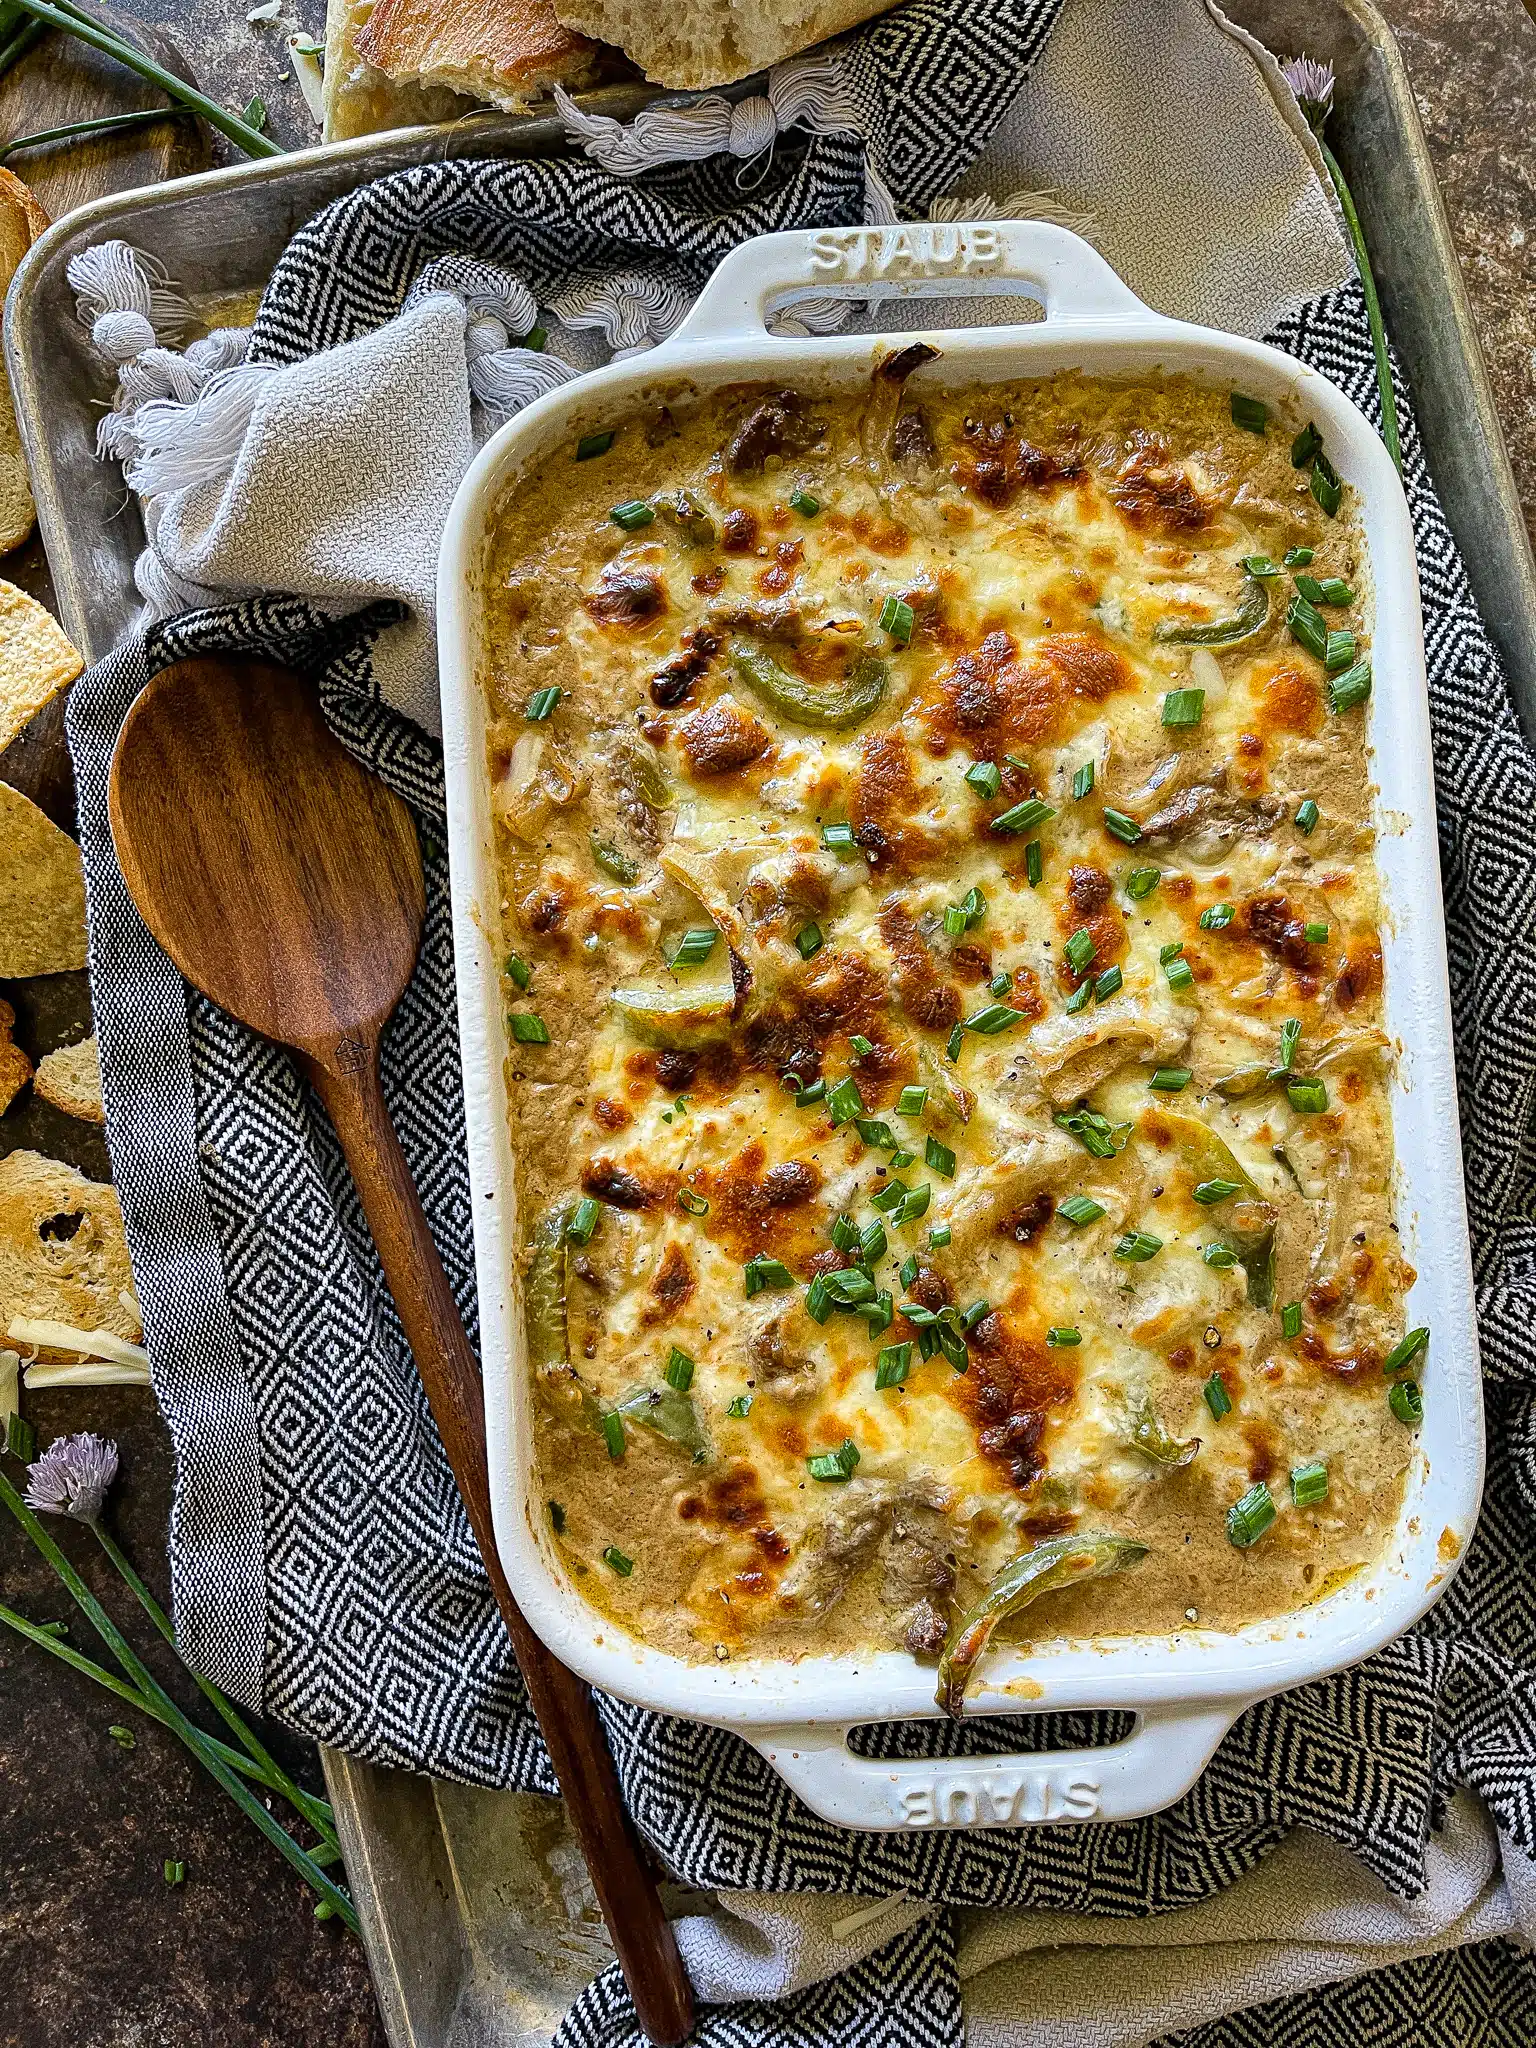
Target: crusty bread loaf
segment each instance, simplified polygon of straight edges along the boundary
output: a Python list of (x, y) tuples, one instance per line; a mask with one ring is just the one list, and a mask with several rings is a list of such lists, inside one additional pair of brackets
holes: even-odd
[(474, 112), (474, 103), (451, 91), (418, 83), (395, 83), (361, 57), (357, 45), (376, 0), (328, 0), (323, 79), (324, 141), (336, 141), (413, 125), (449, 120)]
[[(18, 547), (29, 535), (36, 515), (8, 381), (0, 369), (0, 554)], [(12, 173), (0, 167), (0, 302), (28, 248), (51, 223), (29, 188)]]
[(889, 10), (896, 0), (666, 0), (553, 0), (560, 22), (599, 41), (618, 45), (649, 79), (668, 86), (694, 88), (731, 83)]
[(559, 24), (549, 0), (376, 0), (356, 36), (357, 56), (396, 83), (413, 82), (448, 89), (512, 112), (524, 111), (557, 83), (575, 91), (593, 82), (601, 55), (594, 44)]

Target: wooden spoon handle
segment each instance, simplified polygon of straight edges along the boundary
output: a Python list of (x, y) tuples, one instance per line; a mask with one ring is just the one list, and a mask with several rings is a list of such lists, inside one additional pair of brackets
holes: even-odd
[(523, 1617), (505, 1578), (494, 1538), (479, 1369), (382, 1095), (375, 1047), (355, 1072), (338, 1072), (310, 1057), (302, 1061), (332, 1120), (355, 1181), (392, 1296), (417, 1365), (491, 1585), (507, 1626), (527, 1690), (643, 2030), (657, 2048), (672, 2048), (686, 2039), (694, 2024), (691, 1989), (644, 1850), (624, 1807), (614, 1765), (588, 1687), (553, 1656)]

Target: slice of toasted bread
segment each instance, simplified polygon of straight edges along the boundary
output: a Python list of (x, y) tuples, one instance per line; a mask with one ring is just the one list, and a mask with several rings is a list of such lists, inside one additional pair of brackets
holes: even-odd
[(898, 0), (671, 0), (664, 6), (656, 0), (553, 0), (560, 20), (569, 28), (618, 47), (654, 82), (676, 87), (698, 88), (731, 82), (767, 67), (892, 8)]
[[(8, 379), (0, 372), (0, 554), (10, 552), (27, 539), (34, 523), (35, 511)], [(9, 171), (0, 167), (0, 302), (30, 245), (51, 223), (29, 188)]]
[(31, 1064), (24, 1050), (14, 1043), (11, 1035), (16, 1021), (14, 1009), (5, 999), (0, 999), (0, 1115), (5, 1112), (33, 1074)]
[(443, 87), (512, 112), (523, 112), (557, 83), (578, 90), (594, 80), (601, 56), (595, 45), (561, 26), (549, 0), (376, 0), (356, 37), (357, 55), (391, 80)]
[(376, 0), (329, 0), (323, 77), (324, 141), (331, 142), (401, 127), (452, 120), (474, 111), (474, 103), (447, 89), (411, 82), (398, 84), (359, 55), (358, 40), (371, 15)]
[(0, 1160), (0, 1343), (14, 1317), (68, 1324), (86, 1331), (107, 1331), (136, 1343), (142, 1335), (117, 1195), (111, 1186), (90, 1181), (70, 1167), (31, 1151), (19, 1150)]
[(87, 948), (83, 871), (79, 846), (24, 795), (0, 782), (0, 980), (81, 970), (86, 964)]
[(97, 1038), (94, 1034), (74, 1045), (59, 1048), (47, 1054), (39, 1061), (34, 1082), (35, 1094), (68, 1115), (97, 1124), (105, 1124)]
[(36, 713), (81, 673), (83, 660), (50, 612), (33, 598), (10, 583), (0, 580), (0, 753), (5, 749)]

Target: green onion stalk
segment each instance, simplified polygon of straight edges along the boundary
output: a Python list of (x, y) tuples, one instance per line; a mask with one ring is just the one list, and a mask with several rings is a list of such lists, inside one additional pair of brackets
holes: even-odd
[[(0, 1624), (57, 1658), (175, 1734), (320, 1898), (316, 1917), (338, 1917), (356, 1933), (360, 1925), (350, 1897), (328, 1876), (325, 1866), (339, 1861), (340, 1851), (333, 1812), (327, 1802), (303, 1791), (267, 1750), (239, 1712), (216, 1685), (195, 1672), (190, 1676), (239, 1742), (236, 1748), (197, 1728), (153, 1676), (33, 1511), (37, 1509), (86, 1523), (162, 1638), (175, 1649), (171, 1622), (101, 1520), (106, 1495), (118, 1468), (115, 1445), (87, 1434), (58, 1439), (29, 1470), (26, 1500), (0, 1470), (0, 1499), (60, 1579), (120, 1667), (121, 1678), (60, 1640), (53, 1628), (39, 1626), (0, 1604)], [(283, 1797), (322, 1839), (314, 1852), (304, 1850), (250, 1791), (248, 1779)]]
[(1339, 203), (1346, 225), (1363, 288), (1381, 403), (1382, 438), (1400, 474), (1402, 469), (1400, 435), (1385, 330), (1375, 283), (1361, 224), (1344, 174), (1324, 136), (1323, 129), (1332, 110), (1335, 82), (1332, 66), (1302, 56), (1288, 61), (1280, 67), (1314, 136)]

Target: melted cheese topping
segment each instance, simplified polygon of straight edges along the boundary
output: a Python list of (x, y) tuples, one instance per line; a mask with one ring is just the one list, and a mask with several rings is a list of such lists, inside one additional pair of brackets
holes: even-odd
[[(1306, 574), (1348, 586), (1322, 620), (1366, 651), (1365, 559), (1350, 511), (1325, 518), (1276, 421), (1263, 436), (1233, 426), (1226, 398), (1171, 379), (1123, 387), (1071, 377), (949, 397), (903, 351), (862, 402), (750, 391), (627, 424), (595, 458), (561, 450), (502, 506), (488, 575), (509, 1012), (538, 1017), (550, 1043), (510, 1042), (542, 1480), (565, 1559), (587, 1599), (647, 1641), (688, 1658), (902, 1645), (928, 1655), (999, 1569), (1040, 1540), (1070, 1532), (1132, 1538), (1149, 1550), (1139, 1570), (1053, 1596), (1029, 1616), (1036, 1635), (1230, 1627), (1288, 1611), (1378, 1555), (1396, 1518), (1411, 1437), (1388, 1410), (1382, 1370), (1408, 1279), (1394, 1231), (1378, 915), (1362, 713), (1330, 710), (1324, 666), (1285, 629), (1292, 572), (1253, 578), (1243, 558), (1314, 549)], [(1228, 1509), (1262, 1480), (1278, 1517), (1249, 1548), (1229, 1540)], [(1294, 1506), (1289, 1472), (1326, 1462), (1326, 1499)], [(687, 932), (710, 935), (707, 959), (670, 966)], [(529, 699), (555, 687), (553, 713), (530, 720)]]

